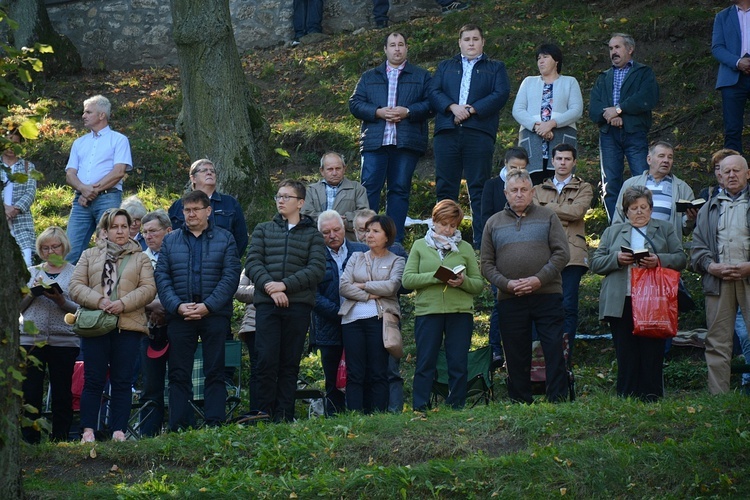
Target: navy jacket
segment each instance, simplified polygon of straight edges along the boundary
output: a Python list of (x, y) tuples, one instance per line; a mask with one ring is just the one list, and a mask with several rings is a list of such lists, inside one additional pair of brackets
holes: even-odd
[[(399, 76), (396, 97), (396, 105), (409, 108), (409, 117), (396, 124), (397, 147), (424, 153), (428, 145), (428, 120), (432, 115), (428, 98), (428, 88), (431, 77), (427, 71), (407, 62)], [(377, 109), (388, 106), (388, 88), (389, 84), (386, 69), (387, 61), (375, 68), (366, 71), (361, 77), (349, 101), (350, 112), (361, 121), (360, 150), (364, 152), (374, 151), (381, 148), (386, 121), (375, 117)]]
[[(209, 220), (218, 227), (226, 230), (232, 233), (236, 243), (240, 259), (244, 256), (247, 249), (249, 239), (247, 226), (244, 214), (241, 206), (237, 199), (229, 195), (215, 191), (210, 198), (210, 202), (212, 209)], [(184, 222), (183, 204), (181, 199), (177, 199), (171, 206), (168, 211), (172, 224), (173, 230), (183, 227)]]
[[(481, 131), (490, 135), (494, 140), (497, 134), (499, 121), (499, 113), (509, 98), (510, 86), (504, 62), (492, 60), (485, 54), (474, 66), (468, 95), (467, 104), (473, 106), (477, 113), (462, 123), (461, 126)], [(458, 103), (463, 68), (460, 54), (452, 58), (441, 62), (430, 83), (429, 98), (432, 109), (436, 114), (434, 136), (445, 130), (454, 130), (456, 126), (453, 121), (454, 115), (448, 108), (451, 104)]]
[[(646, 65), (633, 61), (633, 66), (628, 72), (622, 84), (619, 104), (622, 110), (623, 128), (625, 133), (648, 132), (652, 123), (652, 110), (659, 101), (659, 88), (653, 70)], [(600, 132), (607, 133), (610, 127), (603, 115), (604, 108), (614, 106), (613, 98), (614, 74), (612, 67), (599, 74), (590, 95), (589, 113), (590, 119), (600, 128)]]
[(209, 227), (197, 238), (201, 249), (200, 283), (192, 281), (195, 274), (190, 268), (194, 256), (191, 252), (191, 247), (187, 240), (194, 237), (184, 226), (167, 234), (164, 238), (155, 270), (155, 275), (159, 299), (167, 312), (168, 318), (180, 317), (177, 312), (179, 305), (183, 303), (192, 302), (195, 295), (201, 296), (210, 313), (231, 318), (233, 310), (233, 298), (238, 286), (241, 270), (241, 266), (234, 238), (230, 232), (216, 227), (209, 221)]
[[(314, 309), (313, 310), (311, 335), (314, 331), (314, 339), (312, 335), (310, 343), (324, 346), (333, 345), (342, 345), (341, 326), (341, 318), (338, 314), (341, 302), (339, 292), (340, 273), (338, 267), (329, 250), (326, 248), (326, 267), (324, 279), (318, 284)], [(345, 241), (348, 253), (343, 266), (344, 267), (354, 252), (365, 252), (369, 250), (367, 245), (355, 242)]]

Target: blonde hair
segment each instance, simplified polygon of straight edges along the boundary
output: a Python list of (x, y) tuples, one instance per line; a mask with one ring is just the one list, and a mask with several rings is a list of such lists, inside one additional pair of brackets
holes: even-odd
[(63, 255), (67, 255), (70, 251), (70, 242), (64, 230), (57, 226), (50, 226), (39, 235), (36, 240), (35, 248), (37, 255), (41, 255), (41, 246), (47, 242), (54, 239), (58, 239), (63, 246)]

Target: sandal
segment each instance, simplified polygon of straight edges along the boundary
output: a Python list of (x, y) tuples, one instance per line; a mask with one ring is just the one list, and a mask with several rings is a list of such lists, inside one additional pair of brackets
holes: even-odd
[(95, 437), (93, 429), (89, 428), (85, 428), (82, 435), (81, 442), (82, 444), (95, 442)]
[(122, 442), (126, 441), (126, 437), (123, 431), (118, 430), (113, 432), (112, 439), (113, 441)]

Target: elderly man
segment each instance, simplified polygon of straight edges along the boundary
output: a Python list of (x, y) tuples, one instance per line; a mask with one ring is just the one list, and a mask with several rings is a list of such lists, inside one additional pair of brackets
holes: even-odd
[(593, 189), (591, 185), (574, 175), (577, 159), (577, 151), (571, 144), (561, 143), (552, 148), (552, 164), (555, 172), (553, 178), (545, 180), (542, 184), (535, 186), (534, 195), (534, 203), (552, 209), (560, 220), (566, 233), (570, 252), (570, 261), (561, 273), (565, 319), (563, 331), (568, 334), (570, 350), (569, 363), (572, 356), (578, 320), (578, 305), (580, 281), (588, 268), (588, 253), (584, 217), (591, 206), (593, 195)]
[(360, 183), (346, 178), (346, 166), (343, 156), (334, 152), (327, 152), (320, 159), (320, 172), (323, 179), (307, 186), (305, 201), (301, 214), (310, 216), (315, 222), (320, 213), (326, 210), (335, 210), (340, 214), (345, 224), (346, 238), (350, 241), (356, 241), (353, 224), (354, 214), (357, 210), (369, 208), (366, 189)]
[(750, 321), (750, 287), (748, 280), (750, 276), (750, 195), (748, 191), (748, 164), (742, 156), (732, 155), (720, 162), (723, 191), (711, 199), (699, 211), (693, 240), (691, 260), (694, 270), (702, 274), (708, 332), (705, 343), (705, 354), (708, 370), (708, 387), (711, 394), (727, 393), (730, 388), (730, 364), (733, 346), (733, 335), (737, 308), (740, 308), (746, 324)]
[(349, 109), (356, 118), (362, 120), (360, 138), (361, 163), (362, 167), (361, 180), (367, 191), (369, 207), (377, 212), (380, 206), (381, 191), (387, 182), (386, 205), (386, 214), (393, 218), (397, 229), (395, 242), (401, 243), (404, 238), (404, 223), (408, 213), (412, 177), (419, 159), (426, 151), (428, 144), (428, 123), (431, 113), (428, 97), (429, 72), (407, 61), (408, 48), (405, 34), (394, 32), (386, 36), (384, 43), (386, 61), (362, 75), (349, 101)]
[[(217, 173), (215, 164), (207, 159), (199, 159), (190, 166), (190, 181), (192, 189), (203, 191), (209, 197), (211, 209), (210, 214), (210, 220), (213, 225), (231, 232), (236, 242), (240, 259), (244, 256), (248, 245), (248, 230), (244, 214), (241, 206), (237, 199), (225, 193), (220, 193), (217, 189)], [(182, 199), (177, 199), (168, 210), (173, 229), (181, 228), (185, 221)]]
[(317, 228), (322, 233), (326, 249), (326, 269), (324, 279), (318, 284), (313, 311), (310, 343), (319, 349), (324, 373), (326, 394), (330, 404), (329, 413), (334, 414), (345, 409), (344, 393), (336, 388), (336, 376), (343, 349), (341, 327), (341, 318), (338, 314), (341, 303), (339, 292), (339, 280), (350, 257), (355, 252), (366, 252), (369, 248), (364, 244), (346, 240), (343, 220), (339, 213), (334, 210), (326, 210), (318, 215)]
[(659, 100), (659, 89), (653, 70), (649, 67), (633, 60), (635, 42), (632, 36), (622, 33), (614, 33), (611, 38), (608, 47), (612, 67), (599, 75), (591, 91), (589, 114), (590, 118), (599, 128), (600, 161), (605, 205), (609, 220), (613, 219), (617, 206), (615, 201), (621, 190), (624, 172), (624, 158), (627, 157), (628, 165), (632, 176), (640, 175), (646, 168), (646, 159), (648, 152), (648, 144), (647, 135), (652, 123), (652, 110)]
[(697, 209), (690, 208), (684, 213), (677, 211), (676, 203), (680, 200), (686, 200), (691, 201), (695, 199), (693, 191), (687, 184), (672, 173), (674, 157), (674, 147), (666, 141), (657, 141), (650, 146), (647, 158), (648, 170), (640, 175), (632, 177), (624, 183), (616, 201), (616, 211), (613, 218), (613, 222), (624, 222), (626, 218), (621, 209), (623, 192), (630, 186), (645, 186), (652, 192), (654, 205), (652, 214), (652, 218), (671, 222), (677, 234), (689, 235), (695, 226), (695, 220), (697, 216)]
[(108, 99), (98, 94), (84, 101), (83, 124), (92, 132), (79, 138), (73, 143), (66, 169), (66, 182), (76, 191), (68, 223), (67, 234), (71, 244), (71, 249), (65, 259), (75, 265), (81, 254), (88, 246), (92, 235), (102, 215), (107, 209), (119, 207), (122, 199), (122, 180), (126, 172), (132, 169), (132, 160), (129, 142), (126, 136), (110, 129), (109, 124), (111, 105)]
[(458, 201), (462, 175), (466, 177), (472, 214), (473, 242), (474, 248), (479, 248), (482, 240), (483, 221), (481, 215), (482, 194), (485, 183), (490, 178), (500, 111), (507, 102), (510, 92), (510, 84), (504, 63), (490, 59), (483, 51), (485, 42), (482, 29), (473, 23), (460, 27), (458, 42), (461, 54), (440, 63), (430, 83), (429, 97), (432, 108), (436, 114), (433, 144), (435, 160), (436, 192), (438, 201), (446, 198)]
[(194, 416), (190, 402), (192, 398), (192, 375), (193, 361), (199, 336), (202, 342), (205, 379), (205, 422), (211, 427), (225, 422), (225, 403), (227, 395), (224, 374), (226, 332), (230, 330), (230, 323), (233, 312), (233, 297), (239, 282), (241, 266), (236, 243), (231, 233), (215, 225), (210, 218), (212, 210), (208, 194), (197, 189), (184, 195), (181, 204), (185, 219), (183, 227), (175, 230), (163, 240), (155, 272), (159, 297), (167, 315), (169, 346), (169, 425), (172, 432), (194, 426)]
[(481, 247), (481, 272), (498, 290), (498, 308), (501, 319), (500, 329), (509, 376), (508, 387), (510, 399), (517, 402), (533, 403), (530, 377), (532, 353), (532, 322), (535, 326), (543, 349), (546, 367), (546, 397), (549, 402), (564, 401), (567, 396), (567, 379), (563, 350), (563, 328), (564, 320), (561, 273), (570, 259), (568, 239), (559, 219), (551, 209), (532, 203), (534, 191), (529, 173), (521, 168), (507, 173), (505, 191), (509, 206), (490, 218), (486, 224)]

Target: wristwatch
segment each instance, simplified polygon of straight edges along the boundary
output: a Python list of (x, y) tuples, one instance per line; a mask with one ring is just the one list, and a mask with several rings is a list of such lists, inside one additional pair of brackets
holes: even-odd
[(408, 118), (410, 116), (410, 112), (409, 108), (406, 108), (406, 117)]
[(622, 110), (619, 104), (615, 106), (615, 110), (618, 116), (622, 114)]

